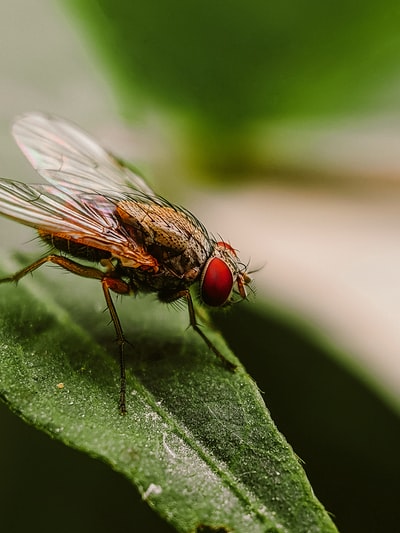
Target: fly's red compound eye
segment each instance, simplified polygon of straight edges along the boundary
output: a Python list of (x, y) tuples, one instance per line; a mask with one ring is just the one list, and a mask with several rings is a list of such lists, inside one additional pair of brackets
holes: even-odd
[(233, 276), (231, 271), (225, 261), (217, 257), (213, 257), (206, 266), (201, 285), (201, 298), (207, 305), (215, 307), (221, 306), (226, 302), (230, 295), (233, 285)]

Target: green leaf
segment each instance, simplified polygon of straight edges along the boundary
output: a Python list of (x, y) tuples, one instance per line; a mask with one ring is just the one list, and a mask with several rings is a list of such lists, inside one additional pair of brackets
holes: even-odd
[[(315, 490), (335, 516), (335, 522), (340, 530), (361, 533), (372, 531), (396, 531), (398, 527), (397, 499), (400, 470), (400, 425), (398, 405), (366, 374), (365, 369), (355, 364), (351, 354), (344, 354), (307, 321), (271, 304), (265, 305), (235, 306), (230, 313), (216, 314), (214, 320), (251, 374), (256, 377), (259, 387), (265, 392), (267, 401), (275, 420), (306, 465), (306, 470)], [(263, 344), (260, 339), (269, 339)]]
[[(21, 282), (18, 286), (0, 285), (0, 395), (11, 409), (31, 424), (66, 444), (104, 461), (127, 477), (138, 489), (144, 500), (179, 531), (325, 531), (336, 531), (334, 524), (315, 497), (296, 456), (272, 422), (255, 384), (241, 366), (235, 374), (224, 369), (194, 332), (186, 329), (188, 321), (187, 312), (163, 306), (149, 297), (132, 301), (127, 298), (116, 304), (128, 336), (134, 347), (129, 355), (127, 416), (118, 414), (119, 371), (112, 329), (107, 324), (100, 288), (90, 281), (47, 270)], [(209, 335), (227, 357), (233, 358), (219, 334), (207, 328)]]

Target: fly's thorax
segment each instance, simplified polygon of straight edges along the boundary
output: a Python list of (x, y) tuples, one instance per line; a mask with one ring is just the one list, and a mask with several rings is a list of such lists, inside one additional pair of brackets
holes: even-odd
[(185, 210), (163, 202), (162, 200), (149, 198), (143, 201), (133, 198), (119, 201), (116, 206), (116, 215), (123, 231), (127, 234), (136, 253), (141, 252), (141, 257), (151, 257), (155, 264), (149, 269), (147, 261), (140, 264), (134, 264), (128, 257), (118, 256), (118, 260), (127, 275), (140, 292), (157, 292), (165, 296), (170, 302), (174, 295), (186, 290), (195, 282), (199, 280), (203, 268), (216, 243), (211, 239), (203, 226), (195, 217)]
[(159, 205), (155, 203), (148, 203), (129, 200), (119, 201), (117, 208), (117, 213), (127, 229), (138, 244), (148, 247), (154, 245), (182, 252), (186, 245), (182, 236), (182, 227), (176, 227), (177, 212), (173, 208)]
[(213, 307), (222, 307), (243, 299), (247, 298), (246, 287), (252, 280), (247, 274), (245, 265), (240, 262), (234, 249), (227, 243), (221, 241), (215, 243), (215, 246), (202, 271), (200, 283), (200, 293), (202, 301), (206, 304)]
[(159, 266), (159, 273), (165, 272), (181, 278), (185, 277), (189, 280), (196, 279), (202, 267), (212, 251), (213, 243), (201, 223), (193, 216), (184, 210), (160, 203), (154, 202), (142, 202), (131, 200), (123, 200), (118, 203), (116, 212), (121, 223), (134, 242), (155, 258)]

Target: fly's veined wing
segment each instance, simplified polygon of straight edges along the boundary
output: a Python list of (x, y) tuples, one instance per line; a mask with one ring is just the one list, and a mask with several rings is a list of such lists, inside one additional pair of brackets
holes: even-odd
[(93, 138), (73, 124), (56, 116), (37, 112), (33, 112), (21, 116), (14, 122), (12, 131), (16, 142), (35, 170), (55, 187), (60, 188), (71, 193), (95, 193), (112, 195), (114, 197), (123, 197), (128, 194), (132, 195), (137, 191), (139, 195), (156, 196), (153, 191), (140, 176), (119, 162), (115, 157), (100, 146)]
[(10, 180), (0, 179), (0, 213), (26, 225), (52, 233), (80, 231), (86, 230), (87, 234), (101, 234), (108, 223), (110, 229), (117, 226), (115, 219), (111, 216), (111, 205), (108, 211), (106, 210), (91, 212), (80, 202), (59, 190), (53, 187), (45, 185), (30, 185)]
[(10, 180), (0, 179), (0, 213), (14, 220), (35, 228), (45, 234), (50, 234), (85, 245), (105, 250), (115, 256), (131, 260), (130, 266), (154, 266), (154, 259), (143, 250), (122, 228), (115, 216), (115, 205), (105, 197), (97, 194), (73, 197), (67, 193), (50, 185), (30, 185)]

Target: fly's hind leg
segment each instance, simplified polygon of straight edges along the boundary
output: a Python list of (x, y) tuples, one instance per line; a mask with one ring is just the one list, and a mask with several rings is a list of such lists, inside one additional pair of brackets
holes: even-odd
[(53, 254), (51, 254), (38, 260), (10, 276), (5, 278), (0, 279), (0, 283), (11, 282), (17, 282), (28, 274), (33, 272), (46, 263), (50, 262), (59, 266), (73, 273), (84, 277), (97, 279), (101, 279), (105, 274), (95, 268), (84, 266), (66, 257)]
[(33, 272), (44, 264), (50, 262), (59, 266), (70, 272), (83, 277), (101, 280), (103, 290), (109, 312), (116, 331), (119, 346), (120, 364), (120, 396), (119, 407), (122, 414), (126, 414), (126, 378), (124, 354), (124, 344), (126, 343), (121, 324), (110, 294), (110, 289), (119, 294), (128, 294), (132, 291), (130, 285), (121, 279), (115, 278), (109, 273), (105, 273), (93, 267), (82, 265), (66, 257), (54, 254), (51, 254), (38, 260), (12, 275), (8, 277), (0, 279), (0, 283), (11, 282), (17, 282), (28, 274)]

